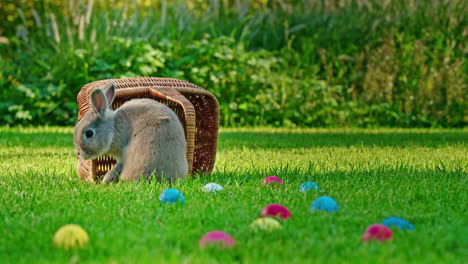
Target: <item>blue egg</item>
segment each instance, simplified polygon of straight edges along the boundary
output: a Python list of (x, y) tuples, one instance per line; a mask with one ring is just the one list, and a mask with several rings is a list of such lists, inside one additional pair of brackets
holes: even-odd
[(323, 211), (332, 212), (337, 212), (339, 209), (339, 207), (336, 201), (330, 197), (326, 196), (320, 196), (322, 197), (318, 197), (312, 204), (311, 207), (311, 211), (319, 210)]
[(185, 198), (182, 193), (178, 190), (176, 189), (170, 188), (161, 193), (159, 197), (159, 201), (163, 203), (175, 203), (180, 202), (182, 205), (184, 202)]
[(307, 181), (309, 182), (306, 182), (300, 185), (299, 190), (301, 192), (306, 192), (312, 190), (320, 190), (318, 186), (315, 182)]
[(398, 217), (387, 217), (383, 222), (384, 225), (390, 228), (391, 227), (397, 227), (401, 230), (415, 230), (415, 228), (413, 224), (402, 218)]

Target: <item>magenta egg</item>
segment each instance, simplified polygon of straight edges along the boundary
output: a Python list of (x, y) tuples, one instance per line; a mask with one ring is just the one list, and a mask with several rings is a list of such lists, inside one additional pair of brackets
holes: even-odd
[(214, 245), (218, 245), (224, 247), (233, 247), (235, 243), (234, 239), (228, 234), (222, 231), (212, 231), (207, 233), (200, 239), (199, 243), (200, 247), (205, 248), (208, 246)]
[(392, 238), (393, 234), (393, 232), (387, 226), (380, 224), (376, 224), (369, 226), (364, 233), (362, 237), (363, 242), (368, 242), (372, 240), (376, 240), (380, 242), (386, 241)]
[(270, 184), (280, 185), (282, 184), (282, 180), (279, 177), (275, 176), (269, 176), (265, 178), (264, 179), (263, 181), (264, 185), (272, 185)]
[(287, 219), (291, 217), (292, 216), (289, 210), (285, 207), (279, 204), (270, 204), (268, 205), (262, 209), (261, 213), (261, 217), (278, 217), (283, 219)]

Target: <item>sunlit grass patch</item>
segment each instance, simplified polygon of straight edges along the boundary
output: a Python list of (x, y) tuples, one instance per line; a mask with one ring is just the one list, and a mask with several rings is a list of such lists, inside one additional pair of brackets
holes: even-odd
[[(2, 263), (59, 262), (96, 262), (181, 263), (240, 262), (244, 263), (327, 262), (373, 263), (378, 261), (401, 263), (463, 263), (466, 258), (464, 251), (467, 245), (467, 223), (465, 215), (467, 194), (466, 181), (468, 160), (466, 156), (468, 137), (466, 130), (411, 130), (313, 129), (307, 130), (221, 129), (216, 167), (212, 175), (200, 175), (172, 186), (180, 190), (186, 198), (184, 205), (169, 205), (160, 203), (157, 196), (170, 185), (153, 183), (123, 183), (108, 185), (91, 184), (80, 181), (75, 170), (76, 160), (73, 149), (71, 128), (0, 128), (0, 195), (3, 203), (0, 207), (0, 224), (2, 231), (0, 242), (0, 259)], [(362, 243), (360, 237), (368, 225), (382, 222), (387, 216), (399, 216), (409, 220), (416, 226), (416, 231), (406, 232), (396, 231), (392, 240), (386, 243)], [(256, 233), (249, 229), (250, 223), (259, 217), (261, 209), (269, 203), (280, 203), (292, 212), (292, 218), (281, 222), (283, 228), (270, 234)], [(68, 252), (54, 247), (52, 239), (57, 228), (70, 223), (80, 224), (88, 233), (90, 241), (86, 249)], [(214, 230), (222, 230), (233, 236), (237, 243), (234, 248), (225, 250), (200, 249), (197, 242), (205, 233)], [(310, 212), (310, 205), (315, 198), (325, 195), (333, 197), (341, 207), (337, 213)], [(279, 188), (264, 187), (261, 180), (268, 175), (278, 175), (284, 182)], [(309, 180), (317, 183), (321, 190), (303, 194), (298, 189), (300, 184)], [(202, 187), (208, 182), (217, 182), (225, 188), (217, 194), (203, 192)]]

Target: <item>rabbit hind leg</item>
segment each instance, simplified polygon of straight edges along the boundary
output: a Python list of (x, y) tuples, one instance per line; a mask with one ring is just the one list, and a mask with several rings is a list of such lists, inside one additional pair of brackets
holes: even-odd
[[(144, 145), (134, 144), (128, 147), (126, 152), (124, 156), (124, 164), (122, 172), (119, 178), (123, 181), (136, 180), (140, 180), (141, 178), (148, 179), (153, 174), (154, 168), (154, 153), (149, 153), (151, 148), (149, 144)], [(141, 147), (135, 147), (139, 145)]]

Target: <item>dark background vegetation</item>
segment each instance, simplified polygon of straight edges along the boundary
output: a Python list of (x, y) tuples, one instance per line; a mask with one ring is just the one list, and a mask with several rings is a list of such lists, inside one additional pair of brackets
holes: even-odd
[(173, 77), (187, 80), (213, 92), (218, 97), (221, 108), (221, 126), (338, 126), (461, 127), (468, 123), (467, 91), (468, 75), (467, 55), (468, 51), (468, 0), (300, 0), (188, 0), (184, 1), (112, 0), (77, 1), (65, 0), (0, 0), (0, 124), (23, 125), (73, 125), (76, 120), (76, 94), (84, 84), (98, 79), (143, 76)]

